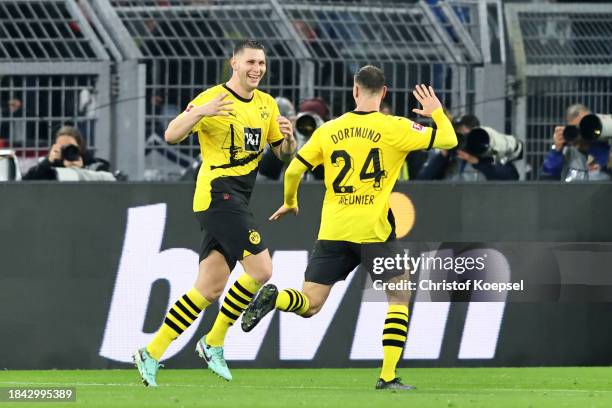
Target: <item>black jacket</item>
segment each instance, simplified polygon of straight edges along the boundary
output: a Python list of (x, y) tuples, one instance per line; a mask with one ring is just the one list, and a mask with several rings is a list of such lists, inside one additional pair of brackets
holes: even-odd
[[(484, 175), (487, 180), (519, 180), (519, 175), (517, 170), (512, 162), (501, 164), (497, 164), (493, 163), (492, 159), (480, 159), (478, 163), (472, 166), (477, 170)], [(428, 160), (415, 179), (420, 180), (442, 180), (446, 178), (446, 174), (452, 154), (445, 155), (439, 153)]]
[[(57, 174), (54, 167), (63, 167), (62, 162), (55, 163), (51, 163), (46, 156), (45, 158), (38, 163), (30, 168), (22, 178), (24, 180), (57, 180)], [(110, 163), (103, 159), (95, 158), (90, 152), (86, 152), (83, 159), (84, 164), (84, 168), (95, 171), (110, 171)]]

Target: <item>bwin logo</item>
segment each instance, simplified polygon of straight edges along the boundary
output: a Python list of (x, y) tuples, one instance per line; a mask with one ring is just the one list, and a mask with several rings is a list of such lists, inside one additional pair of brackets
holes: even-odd
[[(166, 219), (166, 203), (129, 208), (125, 236), (107, 320), (99, 355), (110, 360), (128, 363), (134, 350), (151, 341), (155, 334), (143, 331), (153, 284), (159, 280), (166, 280), (169, 287), (168, 302), (156, 319), (161, 324), (168, 307), (192, 285), (198, 263), (198, 253), (186, 248), (162, 248)], [(276, 334), (279, 346), (278, 356), (282, 361), (309, 360), (314, 358), (328, 333), (335, 316), (356, 273), (351, 273), (346, 280), (336, 283), (323, 309), (314, 319), (303, 319), (291, 313), (280, 313)], [(403, 359), (418, 360), (439, 360), (445, 339), (456, 341), (446, 330), (452, 300), (431, 302), (429, 292), (417, 291), (413, 308)], [(458, 359), (494, 359), (506, 304), (506, 294), (501, 293), (469, 303), (464, 324), (460, 331), (460, 344), (454, 350)], [(363, 301), (356, 317), (355, 332), (341, 334), (352, 337), (350, 360), (379, 360), (383, 352), (379, 335), (372, 334), (382, 332), (384, 321), (380, 319), (387, 311), (387, 303)], [(227, 339), (225, 345), (225, 358), (229, 360), (251, 361), (256, 359), (267, 335), (275, 310), (264, 318), (253, 331), (247, 333), (235, 329)], [(274, 274), (270, 282), (280, 287), (298, 287), (304, 277), (295, 271), (305, 270), (308, 262), (308, 250), (281, 250), (273, 252), (272, 260)], [(510, 278), (510, 266), (504, 255), (496, 250), (488, 248), (487, 265), (496, 276), (491, 275), (492, 281), (504, 281)], [(202, 315), (171, 345), (163, 359), (174, 357), (189, 343), (199, 330)], [(421, 268), (418, 275), (422, 279), (431, 279), (434, 272)], [(238, 263), (232, 276), (238, 276), (244, 271)], [(235, 279), (229, 279), (225, 288), (223, 298)], [(436, 256), (447, 256), (437, 250)], [(204, 313), (215, 313), (211, 307)], [(465, 251), (462, 256), (475, 255)]]
[(244, 127), (244, 143), (246, 151), (255, 151), (255, 152), (259, 151), (260, 142), (261, 138), (261, 128), (252, 128)]

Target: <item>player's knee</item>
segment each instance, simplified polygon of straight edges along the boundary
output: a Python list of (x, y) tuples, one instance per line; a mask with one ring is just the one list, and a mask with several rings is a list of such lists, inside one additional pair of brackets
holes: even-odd
[(241, 262), (247, 274), (261, 284), (265, 284), (271, 278), (272, 274), (272, 262), (270, 257), (267, 251), (260, 254), (248, 256)]
[(272, 276), (272, 265), (270, 262), (269, 265), (265, 265), (267, 266), (263, 269), (261, 277), (261, 283), (264, 283), (270, 280)]
[(272, 269), (271, 264), (269, 267), (265, 266), (259, 267), (258, 268), (249, 270), (247, 273), (254, 279), (259, 283), (263, 285), (264, 284), (269, 281), (272, 275)]
[(219, 287), (211, 285), (206, 287), (197, 287), (197, 285), (196, 284), (196, 289), (201, 293), (203, 297), (207, 299), (211, 303), (215, 301), (220, 298), (223, 292), (224, 287)]
[(255, 279), (261, 284), (263, 284), (270, 280), (272, 276), (272, 266), (271, 262), (269, 263), (265, 263), (261, 265), (255, 270), (253, 275), (251, 276)]

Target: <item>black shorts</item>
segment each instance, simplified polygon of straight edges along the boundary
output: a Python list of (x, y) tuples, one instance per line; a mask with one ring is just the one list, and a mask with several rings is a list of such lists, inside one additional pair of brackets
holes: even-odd
[(381, 280), (385, 282), (394, 277), (405, 274), (405, 269), (394, 268), (384, 269), (376, 259), (387, 258), (395, 258), (397, 254), (403, 255), (403, 251), (393, 235), (387, 242), (375, 243), (356, 243), (344, 241), (320, 240), (316, 242), (305, 273), (305, 281), (327, 285), (331, 285), (346, 278), (359, 264), (369, 273), (373, 280)]
[(208, 256), (212, 250), (217, 250), (224, 256), (231, 271), (235, 266), (237, 262), (250, 254), (254, 255), (264, 251), (266, 247), (260, 234), (252, 213), (249, 210), (246, 202), (237, 196), (225, 193), (211, 193), (212, 199), (210, 206), (207, 210), (195, 213), (202, 230), (202, 239), (199, 254), (200, 262)]

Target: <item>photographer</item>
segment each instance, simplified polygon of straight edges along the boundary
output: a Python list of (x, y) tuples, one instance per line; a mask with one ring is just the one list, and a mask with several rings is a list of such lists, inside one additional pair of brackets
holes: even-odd
[(518, 159), (522, 153), (522, 145), (512, 136), (502, 134), (490, 128), (480, 126), (479, 119), (475, 115), (467, 114), (455, 122), (455, 130), (459, 140), (459, 144), (456, 148), (449, 150), (441, 150), (427, 161), (417, 176), (416, 180), (443, 180), (466, 181), (502, 180), (519, 180), (518, 172), (512, 161)]
[[(88, 180), (101, 179), (108, 180), (111, 176), (114, 181), (112, 174), (108, 173), (109, 163), (104, 160), (95, 158), (84, 150), (84, 142), (77, 128), (70, 126), (62, 126), (56, 134), (54, 142), (49, 151), (48, 155), (37, 164), (29, 169), (22, 180), (55, 180), (62, 179), (61, 175), (65, 175), (73, 180), (74, 174), (81, 175), (76, 179), (84, 179)], [(82, 169), (79, 171), (66, 172), (57, 169)], [(93, 175), (94, 172), (100, 172), (100, 175)]]
[(539, 179), (548, 180), (562, 180), (567, 182), (608, 179), (607, 161), (603, 158), (608, 156), (610, 147), (607, 142), (586, 139), (580, 135), (578, 127), (582, 119), (591, 113), (585, 105), (575, 104), (567, 107), (565, 118), (567, 126), (557, 126), (554, 131), (553, 138), (553, 146), (545, 158), (542, 167), (542, 173)]
[[(281, 115), (287, 117), (292, 121), (297, 142), (298, 149), (305, 144), (315, 130), (329, 119), (329, 111), (324, 101), (320, 98), (309, 99), (304, 101), (300, 104), (300, 113), (296, 115), (294, 106), (289, 100), (283, 97), (277, 97), (276, 100)], [(279, 180), (285, 167), (285, 163), (281, 162), (272, 152), (269, 147), (263, 155), (259, 170), (259, 175), (269, 180)], [(319, 166), (305, 176), (308, 178), (318, 180), (323, 180), (323, 166)]]

